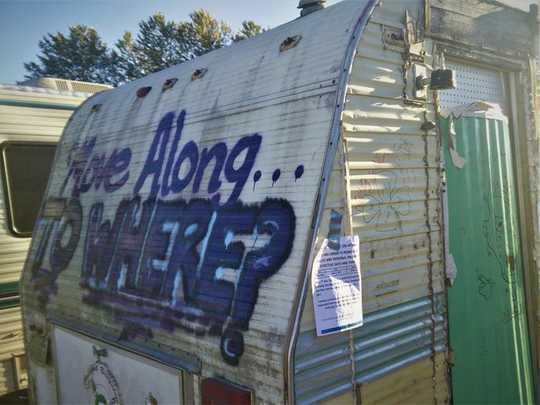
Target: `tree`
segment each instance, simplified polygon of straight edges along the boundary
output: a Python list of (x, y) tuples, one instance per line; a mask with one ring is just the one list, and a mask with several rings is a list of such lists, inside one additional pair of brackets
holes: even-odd
[(244, 21), (240, 30), (238, 33), (236, 33), (233, 39), (236, 42), (248, 38), (253, 37), (265, 31), (261, 26), (252, 21)]
[(112, 59), (115, 66), (114, 72), (112, 76), (112, 81), (115, 85), (124, 82), (132, 80), (144, 76), (144, 68), (138, 64), (138, 59), (136, 55), (135, 45), (132, 34), (129, 32), (125, 32), (121, 38), (116, 42), (116, 50), (112, 51)]
[(229, 25), (222, 21), (218, 21), (210, 14), (205, 10), (200, 9), (193, 12), (190, 16), (191, 21), (179, 24), (179, 31), (185, 40), (190, 44), (189, 55), (191, 59), (195, 57), (230, 44), (232, 40), (232, 30)]
[(117, 58), (127, 80), (131, 80), (159, 70), (185, 62), (210, 51), (230, 44), (232, 40), (232, 30), (226, 23), (217, 20), (204, 10), (197, 10), (190, 15), (190, 20), (178, 23), (167, 21), (164, 15), (158, 13), (139, 23), (139, 33), (134, 41), (132, 34), (128, 32), (115, 44), (118, 51), (114, 51), (114, 57)]
[(39, 41), (39, 46), (41, 53), (38, 57), (39, 63), (33, 62), (25, 63), (24, 66), (28, 73), (25, 77), (29, 79), (47, 76), (51, 76), (76, 80), (106, 83), (110, 83), (112, 65), (111, 54), (106, 45), (101, 39), (95, 29), (84, 25), (70, 26), (68, 36), (58, 32), (54, 34), (48, 34)]
[(41, 53), (38, 57), (40, 63), (25, 63), (25, 69), (30, 73), (25, 77), (32, 78), (46, 75), (70, 79), (105, 83), (117, 85), (192, 59), (210, 51), (261, 33), (263, 29), (252, 21), (244, 21), (239, 31), (234, 33), (229, 25), (213, 17), (208, 11), (201, 9), (193, 12), (188, 21), (175, 22), (167, 20), (163, 14), (157, 13), (139, 23), (137, 36), (127, 32), (117, 41), (113, 50), (109, 50), (93, 28), (80, 25), (71, 27), (68, 38), (61, 33), (47, 34), (39, 44)]

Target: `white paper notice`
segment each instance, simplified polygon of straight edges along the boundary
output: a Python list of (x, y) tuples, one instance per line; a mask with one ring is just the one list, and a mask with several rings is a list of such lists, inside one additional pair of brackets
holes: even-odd
[(317, 332), (318, 337), (352, 329), (363, 325), (362, 294), (360, 264), (359, 239), (357, 235), (352, 237), (341, 237), (339, 244), (325, 239), (321, 248), (314, 261), (312, 275), (312, 287), (314, 308)]

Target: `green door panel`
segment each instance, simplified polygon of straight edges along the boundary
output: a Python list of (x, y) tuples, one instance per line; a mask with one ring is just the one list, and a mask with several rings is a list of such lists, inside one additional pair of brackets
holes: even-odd
[[(452, 369), (453, 398), (455, 404), (513, 404), (534, 403), (531, 365), (523, 281), (523, 270), (510, 140), (507, 122), (503, 120), (469, 117), (441, 119), (440, 125), (445, 152), (447, 179), (450, 251), (456, 263), (457, 275), (454, 284), (448, 291), (450, 344), (454, 354), (454, 365)], [(449, 147), (451, 119), (454, 121), (456, 137), (450, 143), (458, 153), (453, 162)], [(464, 159), (463, 167), (458, 169), (460, 157)]]

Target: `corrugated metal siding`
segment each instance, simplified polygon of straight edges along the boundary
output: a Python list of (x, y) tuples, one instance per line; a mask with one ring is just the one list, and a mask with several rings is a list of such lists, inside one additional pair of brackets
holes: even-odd
[(447, 377), (448, 372), (446, 358), (444, 353), (439, 353), (432, 357), (420, 360), (407, 367), (394, 372), (380, 379), (361, 385), (359, 389), (360, 402), (364, 405), (402, 405), (409, 404), (413, 405), (430, 404), (446, 404), (450, 403), (450, 398)]
[[(0, 361), (0, 393), (4, 394), (13, 391), (17, 389), (17, 387), (14, 376), (13, 363), (11, 360)], [(25, 387), (23, 386), (21, 389)]]
[[(24, 367), (24, 352), (23, 327), (21, 317), (21, 311), (19, 307), (9, 308), (11, 309), (0, 310), (0, 395), (16, 390), (25, 388), (27, 384), (27, 378), (26, 371)], [(16, 363), (19, 363), (22, 367), (18, 368)]]
[[(83, 101), (85, 97), (68, 96), (57, 92), (11, 86), (0, 86), (0, 143), (9, 141), (58, 142), (65, 125), (73, 111), (68, 110), (47, 109), (47, 103), (60, 104), (73, 109)], [(19, 238), (13, 237), (8, 228), (8, 220), (3, 187), (0, 187), (0, 283), (18, 282), (30, 243), (30, 238)], [(15, 106), (6, 104), (17, 102), (35, 106), (33, 107)], [(37, 107), (37, 103), (42, 104), (42, 108)]]
[(27, 377), (25, 369), (17, 369), (16, 364), (16, 357), (20, 358), (19, 362), (23, 362), (24, 346), (21, 313), (19, 306), (10, 309), (0, 310), (0, 395), (19, 389), (25, 388), (27, 384)]
[[(426, 120), (436, 121), (431, 98), (425, 106), (403, 104), (403, 96), (405, 87), (403, 50), (384, 46), (383, 33), (387, 28), (402, 29), (406, 8), (414, 17), (420, 4), (412, 1), (399, 4), (385, 2), (377, 9), (360, 42), (349, 83), (347, 101), (342, 118), (343, 137), (346, 141), (349, 182), (344, 186), (342, 156), (338, 156), (332, 175), (332, 185), (326, 205), (325, 220), (319, 232), (319, 239), (326, 238), (331, 209), (346, 214), (345, 194), (350, 196), (348, 202), (352, 211), (352, 232), (360, 236), (365, 325), (351, 332), (322, 338), (315, 336), (312, 299), (308, 295), (301, 323), (301, 334), (296, 347), (295, 387), (299, 402), (304, 403), (344, 395), (353, 388), (351, 370), (355, 370), (354, 381), (358, 384), (375, 381), (396, 370), (406, 375), (420, 359), (429, 366), (433, 353), (447, 351), (446, 314), (444, 289), (440, 191), (440, 146), (435, 131), (424, 132), (421, 126)], [(411, 395), (408, 402), (434, 402), (448, 394), (417, 390), (412, 386), (404, 388)], [(446, 370), (446, 365), (436, 372), (443, 391), (447, 393)], [(351, 363), (350, 340), (354, 343), (354, 368)], [(425, 63), (430, 67), (431, 55), (426, 48)], [(431, 367), (430, 379), (434, 377), (435, 368)]]
[(0, 361), (11, 359), (13, 355), (21, 355), (24, 351), (23, 334), (21, 318), (21, 312), (19, 307), (12, 308), (0, 311)]
[(438, 295), (435, 299), (435, 313), (432, 307), (432, 299), (428, 297), (388, 308), (384, 310), (368, 315), (365, 327), (357, 328), (353, 333), (355, 349), (356, 370), (355, 382), (364, 383), (371, 381), (400, 368), (405, 367), (419, 359), (432, 355), (432, 348), (439, 352), (447, 350), (447, 336), (445, 324), (445, 317), (444, 296)]
[[(352, 331), (355, 363), (355, 383), (360, 384), (368, 383), (396, 370), (410, 365), (421, 359), (431, 356), (433, 347), (440, 352), (446, 351), (447, 338), (444, 318), (445, 314), (443, 303), (444, 297), (438, 296), (436, 300), (436, 312), (433, 316), (431, 299), (425, 298), (395, 306), (369, 314), (364, 319), (365, 325)], [(306, 331), (299, 338), (295, 369), (296, 377), (295, 383), (298, 403), (307, 404), (316, 402), (342, 394), (352, 388), (350, 338), (349, 334), (338, 334), (325, 337), (317, 337), (314, 331)]]
[[(68, 95), (54, 91), (18, 86), (0, 86), (0, 144), (5, 141), (58, 142), (65, 125), (75, 108), (86, 99), (87, 95)], [(9, 391), (22, 388), (26, 385), (26, 379), (21, 376), (21, 382), (15, 382), (16, 372), (13, 356), (24, 353), (23, 335), (20, 308), (16, 307), (0, 311), (0, 395)], [(0, 285), (7, 283), (15, 283), (19, 281), (30, 243), (30, 238), (18, 238), (13, 236), (9, 230), (4, 187), (0, 183)]]
[[(351, 90), (343, 117), (343, 133), (348, 145), (351, 202), (353, 217), (353, 233), (360, 235), (365, 305), (365, 311), (369, 312), (428, 295), (431, 287), (435, 292), (442, 291), (442, 246), (440, 225), (439, 174), (439, 158), (438, 141), (434, 131), (425, 134), (420, 127), (426, 119), (434, 122), (434, 114), (430, 103), (427, 109), (403, 104), (402, 98), (404, 85), (401, 70), (403, 62), (399, 53), (383, 49), (381, 42), (382, 25), (370, 24), (358, 51), (357, 60), (351, 80)], [(382, 87), (377, 85), (383, 78), (395, 83), (392, 87)], [(373, 65), (378, 67), (378, 74), (369, 73), (368, 66), (373, 72)]]
[[(268, 198), (284, 198), (295, 208), (296, 230), (291, 254), (280, 270), (261, 284), (257, 303), (244, 336), (244, 352), (237, 367), (225, 363), (220, 353), (220, 336), (198, 336), (178, 328), (171, 333), (154, 327), (152, 342), (136, 342), (151, 347), (155, 352), (170, 355), (186, 352), (200, 358), (202, 376), (225, 376), (228, 380), (255, 389), (257, 403), (281, 403), (284, 399), (283, 360), (287, 334), (314, 208), (336, 100), (336, 84), (353, 27), (368, 2), (355, 0), (343, 2), (222, 50), (210, 53), (192, 62), (168, 69), (104, 94), (99, 94), (76, 113), (64, 136), (48, 192), (48, 197), (61, 196), (61, 184), (66, 175), (66, 168), (63, 163), (74, 144), (96, 135), (99, 151), (108, 154), (116, 147), (130, 147), (132, 151), (131, 176), (123, 189), (108, 195), (97, 193), (81, 195), (80, 200), (86, 214), (95, 201), (104, 201), (107, 219), (112, 218), (120, 201), (133, 196), (131, 191), (144, 163), (159, 121), (165, 113), (186, 109), (187, 114), (181, 144), (193, 139), (202, 149), (222, 141), (232, 146), (242, 137), (254, 133), (262, 134), (263, 141), (254, 170), (260, 169), (263, 177), (255, 186), (250, 178), (240, 197), (243, 203), (257, 204)], [(48, 313), (70, 320), (74, 326), (82, 324), (118, 337), (123, 325), (108, 312), (82, 302), (83, 291), (79, 288), (84, 241), (84, 235), (69, 266), (57, 280), (58, 294), (49, 296)], [(25, 302), (29, 322), (43, 320), (37, 312), (40, 304), (31, 293), (34, 289), (28, 267), (24, 278)], [(302, 38), (295, 48), (279, 53), (280, 44), (286, 39), (300, 34)], [(161, 93), (163, 82), (171, 77), (179, 78), (173, 89)], [(154, 88), (144, 99), (138, 99), (135, 92), (144, 85)], [(186, 190), (179, 197), (188, 200), (195, 197), (208, 198), (203, 189), (198, 195)], [(201, 79), (192, 81), (192, 73), (198, 68), (207, 68), (207, 74)], [(295, 170), (302, 163), (306, 168), (301, 180), (295, 181)], [(231, 191), (232, 185), (224, 180), (220, 192), (226, 197)], [(281, 168), (280, 181), (272, 181), (272, 174), (275, 168)], [(148, 181), (140, 194), (145, 198), (149, 193)], [(93, 104), (102, 104), (98, 113), (91, 113)], [(39, 239), (34, 241), (30, 257), (34, 257)], [(87, 231), (84, 219), (82, 235)]]

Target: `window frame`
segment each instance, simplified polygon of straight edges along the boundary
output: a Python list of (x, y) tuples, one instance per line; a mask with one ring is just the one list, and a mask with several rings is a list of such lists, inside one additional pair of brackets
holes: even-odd
[[(9, 179), (9, 173), (7, 165), (7, 160), (5, 155), (6, 149), (10, 146), (42, 146), (55, 147), (55, 152), (51, 167), (51, 171), (56, 157), (56, 149), (58, 146), (58, 142), (35, 141), (31, 140), (30, 141), (18, 140), (8, 140), (0, 142), (0, 174), (2, 186), (2, 190), (4, 194), (4, 203), (6, 214), (8, 231), (13, 236), (19, 238), (30, 238), (33, 232), (33, 228), (30, 232), (24, 232), (17, 229), (15, 222), (13, 207), (12, 194)], [(47, 180), (46, 190), (48, 186), (48, 182)]]

